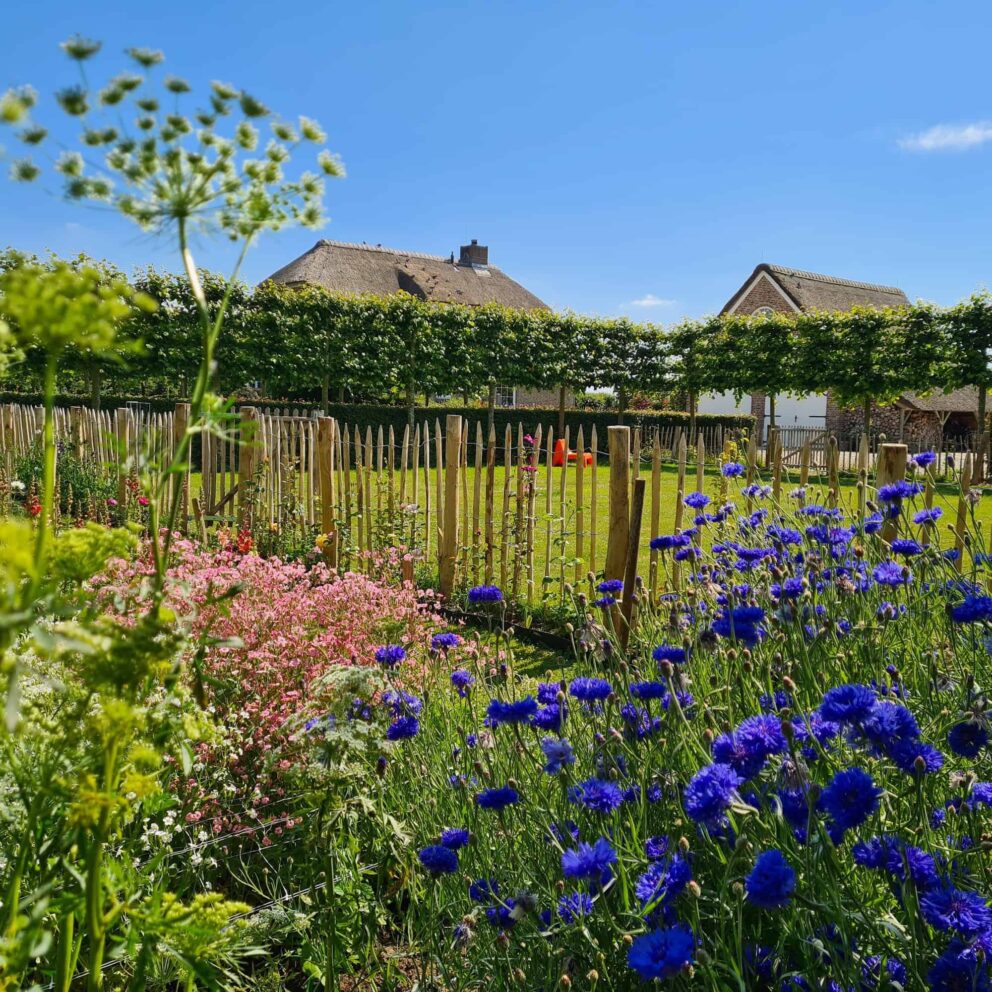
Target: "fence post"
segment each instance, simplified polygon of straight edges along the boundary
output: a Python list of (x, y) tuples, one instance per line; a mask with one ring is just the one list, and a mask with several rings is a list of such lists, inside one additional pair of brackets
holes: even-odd
[(970, 452), (963, 456), (962, 467), (960, 473), (960, 490), (955, 527), (955, 547), (958, 553), (955, 563), (955, 568), (960, 574), (963, 568), (968, 513), (968, 499), (971, 486), (973, 467), (973, 458)]
[[(882, 444), (879, 452), (876, 479), (876, 484), (879, 489), (884, 485), (903, 480), (905, 476), (907, 464), (908, 449), (905, 444)], [(881, 536), (884, 541), (891, 542), (897, 533), (897, 519), (886, 517), (881, 530)]]
[(451, 600), (454, 591), (457, 553), (459, 514), (459, 478), (461, 463), (462, 418), (458, 415), (447, 415), (446, 422), (444, 479), (444, 519), (440, 550), (440, 591), (445, 600)]
[(126, 518), (127, 482), (128, 476), (128, 461), (131, 449), (132, 429), (132, 411), (124, 406), (115, 410), (115, 432), (118, 451), (118, 512), (122, 520)]
[(334, 515), (333, 470), (333, 456), (335, 433), (335, 422), (333, 418), (321, 416), (317, 420), (317, 450), (318, 490), (321, 514), (321, 531), (327, 538), (324, 548), (324, 555), (331, 568), (337, 568), (338, 546)]
[(608, 431), (608, 445), (610, 472), (607, 552), (604, 575), (606, 580), (622, 580), (624, 575), (629, 535), (630, 469), (630, 428), (625, 426), (609, 426)]
[[(173, 482), (175, 488), (179, 490), (178, 526), (181, 532), (185, 533), (188, 527), (189, 509), (189, 477), (192, 458), (192, 448), (190, 444), (180, 472), (175, 475)], [(185, 402), (180, 402), (175, 404), (173, 419), (172, 451), (174, 456), (182, 443), (187, 433), (189, 424), (190, 404)]]
[(73, 406), (70, 410), (70, 433), (72, 449), (76, 458), (81, 461), (84, 455), (83, 434), (83, 425), (84, 409), (80, 406)]
[(250, 528), (252, 523), (252, 499), (254, 492), (254, 478), (258, 461), (257, 434), (259, 425), (258, 410), (254, 407), (242, 407), (240, 411), (241, 422), (240, 427), (239, 453), (238, 496), (238, 513), (237, 517), (239, 529)]
[(634, 489), (630, 516), (621, 607), (622, 623), (618, 633), (621, 644), (626, 650), (632, 626), (634, 591), (636, 582), (638, 559), (645, 493), (645, 479), (637, 479), (634, 484)]

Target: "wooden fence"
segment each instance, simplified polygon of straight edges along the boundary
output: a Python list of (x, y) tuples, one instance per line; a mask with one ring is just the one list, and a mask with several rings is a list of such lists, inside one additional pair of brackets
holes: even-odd
[[(763, 453), (752, 440), (715, 430), (691, 439), (683, 432), (610, 427), (604, 439), (593, 425), (559, 437), (551, 425), (486, 430), (483, 419), (422, 420), (398, 436), (393, 429), (365, 429), (289, 409), (271, 411), (244, 406), (228, 429), (198, 436), (189, 489), (198, 526), (218, 524), (264, 530), (295, 526), (311, 541), (322, 533), (325, 554), (334, 566), (372, 571), (376, 553), (399, 546), (438, 573), (442, 592), (482, 583), (499, 585), (508, 597), (533, 603), (562, 598), (566, 583), (580, 583), (588, 572), (619, 579), (640, 574), (650, 589), (680, 583), (679, 565), (648, 548), (650, 538), (692, 524), (681, 497), (692, 490), (705, 490), (717, 507), (727, 497), (729, 484), (714, 468), (729, 459), (745, 463), (749, 482), (760, 477), (783, 502), (805, 499), (796, 488), (820, 486), (819, 498), (836, 503), (841, 494), (840, 475), (845, 467), (867, 479), (884, 471), (881, 455), (891, 447), (873, 445), (865, 435), (846, 463), (837, 439), (809, 437), (791, 451), (774, 430)], [(152, 415), (129, 409), (100, 413), (79, 408), (57, 411), (56, 436), (79, 456), (115, 473), (122, 489), (148, 459), (168, 460), (186, 429), (188, 408), (180, 403), (174, 413)], [(14, 463), (38, 443), (42, 416), (39, 408), (6, 406), (0, 409), (0, 462), (9, 479)], [(961, 486), (978, 476), (970, 454), (960, 459)], [(189, 525), (184, 506), (179, 526)]]

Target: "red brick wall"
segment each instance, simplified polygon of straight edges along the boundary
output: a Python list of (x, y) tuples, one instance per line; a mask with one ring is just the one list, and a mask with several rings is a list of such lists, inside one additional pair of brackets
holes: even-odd
[(763, 274), (755, 284), (742, 299), (736, 307), (734, 312), (748, 316), (764, 306), (780, 312), (790, 313), (795, 311), (771, 281), (767, 275)]
[[(754, 314), (757, 310), (767, 307), (779, 312), (788, 313), (795, 312), (767, 275), (763, 274), (740, 301), (734, 312), (744, 315)], [(757, 436), (763, 440), (765, 425), (766, 398), (764, 394), (754, 393), (751, 397), (750, 412), (755, 419)]]

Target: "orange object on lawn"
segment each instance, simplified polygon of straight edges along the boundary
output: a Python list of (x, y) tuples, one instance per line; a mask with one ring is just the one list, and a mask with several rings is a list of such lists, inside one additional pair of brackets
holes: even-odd
[[(555, 467), (561, 467), (565, 464), (566, 454), (568, 462), (573, 462), (577, 460), (577, 455), (575, 451), (571, 450), (566, 451), (566, 447), (564, 439), (559, 439), (555, 444), (552, 459), (552, 465)], [(586, 467), (592, 464), (592, 454), (586, 451), (583, 455), (583, 463)]]

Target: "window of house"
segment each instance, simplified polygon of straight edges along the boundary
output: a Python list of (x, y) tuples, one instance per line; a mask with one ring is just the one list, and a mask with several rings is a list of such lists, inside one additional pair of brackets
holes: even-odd
[(495, 403), (497, 407), (504, 407), (511, 408), (515, 406), (515, 388), (511, 386), (497, 386), (495, 392)]
[(760, 316), (764, 317), (774, 315), (774, 309), (768, 306), (764, 306), (755, 310), (753, 313), (754, 316)]

